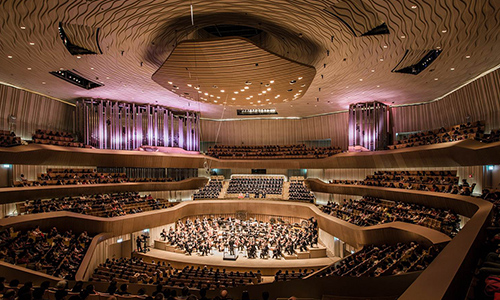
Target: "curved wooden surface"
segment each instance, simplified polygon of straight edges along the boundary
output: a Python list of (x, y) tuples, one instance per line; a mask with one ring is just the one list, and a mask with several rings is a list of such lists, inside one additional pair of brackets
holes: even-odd
[(35, 144), (6, 148), (0, 148), (0, 164), (48, 165), (118, 167), (135, 167), (154, 168), (158, 167), (173, 168), (203, 168), (204, 162), (208, 161), (211, 168), (227, 169), (236, 168), (246, 168), (250, 169), (261, 168), (307, 169), (348, 168), (402, 168), (466, 166), (496, 164), (500, 164), (500, 142), (486, 144), (471, 140), (453, 142), (400, 149), (369, 152), (344, 153), (321, 159), (265, 159), (253, 160), (219, 159), (203, 155), (171, 154), (156, 152), (150, 152), (119, 150), (89, 149)]
[[(401, 299), (455, 299), (464, 294), (468, 286), (462, 283), (469, 281), (471, 275), (469, 267), (474, 264), (473, 256), (482, 237), (482, 229), (486, 224), (492, 208), (492, 203), (470, 197), (446, 194), (373, 187), (336, 185), (323, 183), (318, 180), (307, 180), (313, 191), (348, 193), (362, 195), (380, 196), (387, 199), (418, 203), (439, 207), (447, 207), (471, 218), (454, 239), (450, 241), (430, 266), (420, 275), (411, 273), (404, 276), (384, 277), (383, 279), (371, 278), (331, 277), (244, 287), (252, 293), (267, 289), (272, 295), (285, 296), (284, 291), (294, 291), (298, 297), (308, 292), (306, 286), (314, 287), (315, 293), (341, 295), (353, 294), (366, 297), (370, 295), (398, 295), (406, 290)], [(139, 231), (145, 228), (152, 228), (173, 222), (183, 216), (225, 213), (233, 213), (239, 210), (245, 210), (250, 213), (275, 215), (278, 211), (280, 215), (307, 218), (314, 216), (323, 230), (354, 246), (375, 243), (402, 242), (414, 240), (424, 243), (444, 243), (450, 240), (446, 235), (431, 229), (411, 224), (397, 222), (367, 227), (359, 227), (323, 213), (314, 204), (302, 203), (292, 203), (285, 201), (255, 200), (207, 200), (203, 201), (188, 201), (168, 209), (112, 218), (104, 218), (67, 212), (58, 212), (19, 216), (0, 220), (0, 228), (14, 226), (20, 231), (38, 225), (44, 228), (57, 227), (61, 230), (71, 229), (76, 232), (86, 230), (92, 234), (110, 233), (106, 236), (116, 236)], [(347, 289), (361, 284), (367, 288), (362, 290)], [(331, 289), (334, 282), (337, 288)]]
[(489, 202), (476, 198), (449, 194), (400, 189), (351, 185), (328, 184), (316, 179), (308, 179), (307, 181), (312, 191), (331, 193), (337, 193), (357, 195), (367, 195), (387, 199), (420, 204), (433, 207), (447, 208), (471, 218), (462, 229), (441, 252), (431, 264), (405, 292), (399, 299), (403, 300), (432, 299), (461, 299), (465, 297), (477, 258), (477, 254), (484, 238), (484, 229), (488, 224), (493, 205)]
[(37, 187), (5, 188), (0, 188), (0, 204), (12, 203), (35, 199), (45, 199), (50, 198), (93, 194), (102, 193), (131, 192), (169, 191), (188, 190), (196, 190), (206, 185), (208, 178), (200, 177), (196, 177), (180, 181), (170, 182), (135, 182), (111, 184), (68, 185), (43, 186)]
[(13, 217), (0, 220), (0, 228), (15, 226), (16, 230), (32, 228), (37, 225), (43, 228), (50, 228), (55, 226), (60, 230), (67, 230), (71, 229), (75, 232), (86, 231), (92, 234), (97, 234), (106, 232), (116, 236), (132, 233), (148, 228), (153, 228), (174, 222), (186, 216), (228, 214), (232, 214), (238, 211), (246, 211), (251, 214), (268, 215), (273, 216), (277, 214), (281, 216), (302, 218), (307, 219), (314, 216), (318, 221), (319, 227), (328, 233), (353, 246), (360, 247), (366, 244), (380, 244), (384, 243), (418, 241), (425, 244), (440, 244), (450, 241), (449, 237), (442, 233), (432, 229), (412, 224), (396, 222), (367, 227), (360, 227), (323, 213), (315, 205), (307, 203), (292, 203), (285, 201), (253, 200), (206, 200), (202, 201), (187, 201), (170, 208), (110, 218), (104, 218), (63, 211), (38, 214), (31, 214)]

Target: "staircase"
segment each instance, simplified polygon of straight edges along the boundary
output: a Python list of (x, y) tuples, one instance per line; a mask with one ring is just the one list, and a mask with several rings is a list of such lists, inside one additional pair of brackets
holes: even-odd
[(221, 191), (219, 194), (218, 198), (222, 199), (226, 197), (226, 193), (229, 186), (229, 180), (224, 180), (223, 183)]
[(289, 192), (290, 182), (283, 182), (283, 186), (282, 193), (283, 200), (288, 200), (289, 198)]

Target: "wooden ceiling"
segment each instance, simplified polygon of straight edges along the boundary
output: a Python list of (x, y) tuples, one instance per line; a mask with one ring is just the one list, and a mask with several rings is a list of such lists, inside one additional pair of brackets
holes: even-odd
[(300, 99), (309, 87), (316, 73), (314, 67), (307, 66), (284, 58), (260, 48), (249, 40), (237, 37), (202, 40), (183, 41), (179, 43), (164, 63), (153, 76), (154, 81), (176, 94), (191, 100), (225, 104), (229, 106), (243, 107), (255, 104), (264, 104), (268, 105)]
[[(397, 1), (388, 0), (302, 1), (278, 0), (205, 1), (159, 0), (138, 1), (124, 0), (56, 0), (36, 1), (11, 0), (0, 2), (0, 81), (6, 83), (69, 101), (82, 97), (106, 98), (134, 102), (160, 104), (184, 110), (200, 110), (205, 118), (236, 117), (236, 107), (225, 109), (223, 103), (190, 101), (158, 85), (151, 77), (182, 41), (200, 38), (198, 34), (201, 28), (216, 24), (235, 24), (257, 28), (266, 33), (257, 45), (289, 60), (315, 67), (316, 73), (307, 92), (299, 99), (284, 103), (272, 103), (281, 117), (303, 117), (347, 109), (350, 103), (375, 100), (398, 105), (432, 101), (486, 71), (500, 64), (500, 52), (496, 50), (500, 44), (500, 0), (419, 0)], [(61, 22), (72, 28), (100, 29), (98, 34), (88, 34), (97, 39), (103, 54), (74, 56), (67, 51), (59, 37), (58, 26)], [(399, 74), (390, 72), (402, 59), (407, 50), (416, 51), (438, 49), (444, 50), (432, 65), (418, 75)], [(104, 84), (102, 87), (86, 91), (48, 74), (61, 68), (75, 70), (84, 76)], [(369, 36), (361, 35), (382, 22), (388, 26), (389, 34)], [(193, 26), (191, 22), (191, 3), (193, 8)], [(248, 108), (263, 104), (253, 103)]]

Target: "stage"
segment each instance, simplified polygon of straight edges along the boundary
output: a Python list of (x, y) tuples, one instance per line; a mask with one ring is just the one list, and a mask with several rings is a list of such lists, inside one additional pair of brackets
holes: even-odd
[(227, 260), (223, 260), (223, 255), (219, 252), (215, 252), (206, 256), (201, 256), (194, 254), (190, 256), (186, 254), (156, 249), (152, 248), (148, 253), (140, 253), (134, 252), (134, 256), (142, 257), (145, 261), (150, 262), (153, 260), (156, 262), (161, 261), (166, 261), (176, 268), (183, 268), (186, 266), (212, 267), (222, 269), (226, 269), (226, 271), (255, 271), (260, 270), (262, 275), (267, 276), (274, 276), (278, 270), (298, 271), (300, 269), (318, 269), (331, 264), (339, 260), (339, 257), (331, 256), (320, 258), (298, 259), (262, 259), (258, 258), (254, 259), (249, 259), (240, 254), (237, 260), (233, 261)]

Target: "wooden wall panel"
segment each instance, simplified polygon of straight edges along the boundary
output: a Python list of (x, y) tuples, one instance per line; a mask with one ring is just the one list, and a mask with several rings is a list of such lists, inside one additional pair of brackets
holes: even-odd
[(392, 109), (394, 132), (403, 132), (434, 129), (458, 124), (467, 122), (467, 117), (470, 116), (470, 121), (486, 120), (486, 131), (500, 128), (500, 68), (474, 81), (440, 100), (430, 103), (419, 105), (413, 105), (402, 107), (396, 107)]
[(277, 144), (281, 145), (290, 144), (294, 144), (312, 140), (328, 139), (332, 139), (332, 145), (347, 149), (347, 133), (348, 113), (338, 113), (329, 115), (302, 119), (283, 119), (273, 120), (269, 119), (224, 121), (202, 120), (201, 140), (205, 142), (217, 142), (218, 144), (235, 145), (254, 145)]
[(68, 104), (46, 97), (40, 95), (5, 85), (0, 84), (0, 130), (9, 130), (9, 116), (14, 116), (17, 118), (15, 131), (16, 135), (20, 136), (24, 139), (31, 139), (36, 129), (45, 129), (58, 130), (72, 132), (73, 130), (74, 107)]

